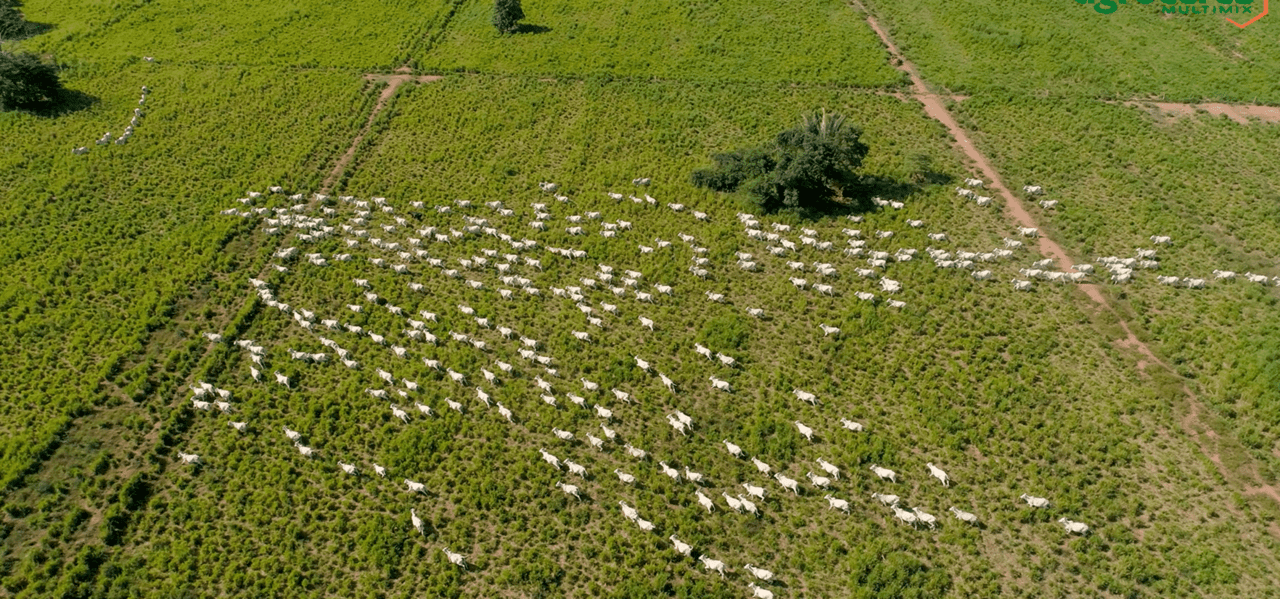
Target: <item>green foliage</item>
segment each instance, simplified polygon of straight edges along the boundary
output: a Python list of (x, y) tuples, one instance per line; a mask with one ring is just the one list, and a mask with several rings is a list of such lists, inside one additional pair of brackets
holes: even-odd
[[(1275, 34), (1255, 25), (1242, 30), (1224, 22), (1223, 15), (1160, 15), (1172, 2), (1128, 2), (1111, 14), (1098, 14), (1094, 7), (1103, 3), (1055, 1), (994, 7), (984, 0), (927, 0), (916, 3), (870, 0), (866, 3), (910, 60), (920, 67), (925, 80), (952, 91), (980, 95), (1042, 94), (1063, 97), (1127, 99), (1157, 97), (1170, 102), (1214, 102), (1280, 104), (1280, 57), (1273, 51)], [(1241, 22), (1251, 15), (1232, 16)]]
[(853, 591), (852, 596), (858, 599), (932, 599), (946, 596), (951, 586), (951, 579), (943, 569), (936, 567), (930, 568), (910, 554), (881, 540), (849, 555), (850, 582)]
[(17, 4), (6, 1), (0, 1), (0, 40), (10, 39), (20, 37), (28, 30), (28, 26)]
[(905, 76), (888, 64), (888, 54), (862, 17), (840, 0), (794, 0), (783, 5), (751, 0), (698, 1), (675, 3), (663, 0), (636, 0), (624, 3), (583, 0), (543, 0), (537, 4), (536, 21), (521, 26), (522, 35), (494, 36), (492, 2), (462, 2), (436, 46), (413, 54), (415, 67), (425, 71), (467, 71), (501, 75), (579, 79), (605, 75), (630, 79), (770, 83), (787, 82), (886, 87), (904, 84)]
[(516, 588), (531, 597), (550, 597), (563, 596), (561, 589), (561, 584), (566, 572), (544, 555), (527, 562), (522, 561), (502, 573), (496, 581), (500, 584)]
[(693, 171), (692, 184), (718, 191), (733, 191), (744, 187), (755, 209), (768, 214), (785, 209), (809, 213), (819, 212), (832, 208), (837, 197), (844, 204), (844, 191), (853, 187), (858, 181), (857, 171), (870, 148), (860, 140), (861, 131), (845, 124), (845, 117), (835, 112), (829, 113), (825, 109), (804, 116), (800, 125), (782, 132), (767, 146), (742, 150), (729, 154), (713, 155), (717, 168)]
[(493, 24), (499, 33), (509, 33), (516, 29), (520, 21), (526, 17), (522, 9), (520, 0), (495, 0), (493, 10)]
[(361, 559), (366, 560), (384, 572), (393, 572), (400, 563), (406, 540), (404, 532), (405, 523), (396, 521), (385, 515), (377, 515), (366, 519), (355, 532), (358, 555)]
[(0, 52), (0, 108), (27, 108), (48, 102), (56, 98), (62, 89), (56, 66), (43, 62), (34, 54)]
[(716, 164), (715, 168), (694, 170), (690, 179), (695, 186), (719, 192), (735, 192), (744, 182), (757, 180), (773, 170), (776, 166), (772, 152), (766, 147), (758, 147), (733, 152), (713, 154), (712, 159)]
[(750, 334), (750, 324), (745, 317), (735, 314), (724, 314), (710, 319), (703, 323), (698, 332), (697, 341), (716, 351), (725, 351), (742, 348), (748, 341)]

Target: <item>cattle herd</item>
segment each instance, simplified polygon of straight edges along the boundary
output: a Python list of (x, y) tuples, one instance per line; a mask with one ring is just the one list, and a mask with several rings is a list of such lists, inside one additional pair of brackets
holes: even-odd
[[(424, 376), (457, 393), (474, 395), (474, 403), (445, 399), (446, 409), (478, 417), (491, 408), (507, 425), (524, 428), (521, 410), (589, 409), (600, 421), (597, 431), (524, 430), (548, 468), (563, 469), (576, 480), (555, 482), (555, 488), (579, 502), (615, 494), (623, 517), (645, 532), (657, 528), (624, 498), (636, 481), (635, 470), (649, 468), (689, 487), (702, 510), (724, 510), (713, 498), (718, 492), (729, 512), (758, 515), (769, 485), (776, 483), (780, 492), (826, 501), (828, 509), (849, 513), (851, 500), (837, 496), (847, 471), (825, 458), (812, 462), (820, 473), (780, 470), (723, 438), (724, 460), (751, 460), (761, 482), (722, 487), (677, 456), (658, 456), (629, 442), (617, 426), (626, 420), (638, 389), (607, 388), (576, 373), (563, 357), (548, 354), (543, 343), (521, 332), (521, 325), (464, 304), (440, 305), (432, 291), (469, 294), (480, 304), (499, 302), (567, 302), (582, 318), (562, 324), (581, 345), (598, 343), (617, 327), (635, 326), (651, 332), (664, 325), (643, 313), (647, 306), (676, 299), (736, 304), (727, 290), (693, 293), (681, 288), (715, 284), (715, 272), (743, 271), (769, 285), (765, 272), (787, 272), (795, 289), (835, 297), (849, 292), (860, 301), (878, 303), (883, 299), (869, 289), (840, 289), (873, 279), (887, 306), (901, 310), (907, 303), (887, 297), (901, 293), (905, 284), (885, 276), (894, 264), (913, 261), (922, 251), (908, 247), (889, 248), (895, 231), (841, 228), (842, 244), (812, 228), (773, 222), (765, 225), (754, 215), (737, 213), (743, 237), (731, 263), (714, 263), (713, 252), (694, 236), (679, 232), (677, 240), (639, 239), (632, 222), (604, 216), (610, 204), (627, 200), (660, 211), (660, 202), (646, 193), (607, 192), (599, 210), (553, 216), (570, 202), (555, 183), (538, 185), (549, 198), (518, 210), (498, 201), (479, 204), (464, 200), (430, 206), (418, 200), (399, 207), (382, 197), (369, 198), (287, 195), (279, 186), (238, 199), (246, 208), (230, 208), (222, 214), (259, 219), (264, 234), (285, 237), (264, 277), (249, 280), (258, 300), (282, 313), (337, 357), (285, 348), (279, 355), (312, 368), (345, 368), (404, 425), (439, 415), (414, 378)], [(334, 314), (284, 302), (264, 279), (350, 260), (387, 270), (420, 300), (413, 308), (391, 304), (367, 278), (356, 278)], [(540, 240), (556, 217), (564, 220), (568, 240), (593, 233), (636, 252), (630, 265), (597, 264), (590, 274), (560, 280), (543, 269), (558, 259), (570, 265), (592, 259), (585, 248), (547, 246)], [(974, 280), (991, 280), (999, 263), (1017, 260), (1024, 243), (1007, 237), (1003, 247), (986, 251), (922, 248), (937, 268), (967, 271)], [(699, 421), (681, 401), (695, 381), (676, 381), (663, 372), (664, 357), (633, 355), (634, 363), (670, 400), (665, 423), (683, 437), (699, 429)], [(875, 434), (873, 428), (842, 416), (840, 399), (793, 388), (795, 399), (827, 410), (830, 423), (794, 421), (797, 432), (816, 447), (841, 435)], [(658, 252), (687, 252), (688, 285), (649, 283), (645, 267)], [(1094, 272), (1092, 265), (1076, 264), (1071, 272), (1053, 272), (1051, 260), (1041, 260), (1019, 271), (1026, 279), (1014, 279), (1015, 289), (1033, 289), (1032, 279), (1066, 283), (1086, 281)], [(874, 493), (870, 498), (906, 525), (931, 529), (939, 525), (937, 516), (890, 493)], [(738, 367), (735, 357), (697, 343), (687, 350), (705, 359), (710, 392), (735, 393), (732, 384), (719, 376)], [(1136, 271), (1159, 268), (1155, 249), (1139, 249), (1133, 257), (1099, 257), (1115, 283), (1128, 282)], [(193, 386), (193, 408), (233, 412), (232, 392), (201, 382)], [(404, 323), (380, 332), (343, 321), (342, 311), (386, 310)], [(444, 343), (478, 355), (495, 370), (462, 373), (436, 354)], [(727, 565), (678, 538), (678, 531), (665, 531), (677, 553), (698, 559), (704, 568), (725, 577)], [(250, 355), (250, 378), (263, 383), (268, 349), (248, 338), (233, 342)], [(582, 450), (611, 457), (614, 477), (595, 478), (573, 456)], [(265, 424), (259, 430), (279, 430), (303, 458), (319, 455), (302, 434), (282, 422)], [(499, 386), (527, 385), (527, 403), (509, 407), (491, 399)], [(772, 572), (748, 563), (742, 567), (755, 579), (748, 587), (755, 597), (773, 597), (773, 592), (761, 586), (775, 579)], [(475, 323), (472, 333), (432, 329), (447, 310)], [(719, 216), (667, 202), (665, 208), (692, 221), (716, 221)], [(887, 489), (898, 482), (900, 473), (872, 464), (868, 470)], [(980, 516), (953, 506), (940, 506), (965, 525), (979, 525)], [(929, 462), (919, 469), (949, 488), (951, 475)], [(319, 243), (341, 237), (333, 253), (309, 252), (297, 246)], [(1205, 280), (1160, 276), (1159, 283), (1203, 288)], [(478, 253), (455, 251), (463, 240), (490, 240)], [(1069, 533), (1087, 534), (1089, 526), (1063, 517), (1059, 522)], [(1050, 500), (1025, 493), (1019, 498), (1032, 508), (1048, 508)], [(465, 555), (441, 547), (450, 563), (466, 568)], [(427, 488), (410, 477), (402, 479), (408, 493), (423, 493)], [(620, 318), (619, 303), (642, 313), (636, 321)], [(358, 476), (355, 458), (337, 464), (346, 475)], [(769, 306), (742, 306), (751, 317), (764, 318)], [(960, 194), (986, 206), (991, 200), (963, 187)], [(295, 382), (276, 370), (274, 383), (293, 389)], [(840, 336), (840, 328), (820, 323), (822, 336)], [(935, 244), (951, 242), (945, 231), (928, 235)], [(292, 206), (268, 207), (273, 197), (289, 198)], [(386, 479), (390, 468), (374, 463), (371, 470)], [(410, 509), (412, 528), (423, 531), (422, 520)], [(252, 423), (233, 421), (228, 424), (244, 434)], [(875, 202), (883, 208), (902, 209), (901, 202)], [(842, 266), (856, 276), (841, 285)], [(202, 457), (183, 453), (182, 461), (196, 464)], [(1170, 245), (1169, 237), (1152, 236), (1153, 244)], [(1214, 271), (1215, 279), (1232, 279), (1235, 273)], [(1021, 228), (1020, 237), (1036, 237), (1036, 229)], [(981, 189), (981, 180), (968, 179), (966, 186)], [(1030, 185), (1023, 190), (1034, 196), (1044, 191)], [(1266, 277), (1244, 275), (1252, 281), (1267, 284)], [(647, 178), (636, 178), (637, 189), (650, 184)], [(209, 333), (210, 342), (224, 342), (220, 335)], [(910, 219), (908, 226), (923, 227), (924, 221)]]
[[(143, 108), (151, 90), (145, 85), (141, 87), (141, 95), (138, 101), (138, 107), (134, 108), (132, 117), (129, 124), (125, 128), (123, 133), (117, 138), (109, 131), (96, 141), (96, 145), (108, 145), (114, 142), (117, 146), (126, 144), (133, 134), (135, 127), (139, 125), (144, 114)], [(89, 152), (89, 148), (85, 146), (73, 148), (72, 155), (84, 155)]]

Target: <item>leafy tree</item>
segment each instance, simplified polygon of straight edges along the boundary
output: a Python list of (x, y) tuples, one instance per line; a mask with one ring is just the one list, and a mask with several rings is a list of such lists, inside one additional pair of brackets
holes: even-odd
[(844, 195), (846, 190), (852, 191), (859, 181), (857, 171), (869, 149), (860, 139), (862, 131), (846, 124), (844, 116), (824, 109), (804, 116), (799, 126), (780, 132), (773, 141), (763, 147), (743, 149), (732, 153), (713, 155), (717, 167), (695, 171), (692, 177), (694, 185), (725, 192), (745, 189), (753, 203), (765, 213), (786, 209), (822, 211), (838, 200), (850, 201)]
[(0, 52), (0, 107), (10, 108), (31, 106), (57, 97), (61, 88), (56, 68), (52, 65), (44, 63), (32, 54), (16, 54)]
[(27, 27), (23, 15), (18, 9), (16, 5), (0, 1), (0, 40), (18, 38), (26, 31)]
[(509, 33), (516, 29), (520, 20), (525, 18), (522, 8), (520, 0), (495, 0), (493, 19), (493, 23), (500, 33)]
[(21, 0), (0, 0), (0, 41), (8, 40), (10, 41), (23, 39), (40, 31), (40, 27), (26, 21), (25, 16), (19, 9), (22, 5)]

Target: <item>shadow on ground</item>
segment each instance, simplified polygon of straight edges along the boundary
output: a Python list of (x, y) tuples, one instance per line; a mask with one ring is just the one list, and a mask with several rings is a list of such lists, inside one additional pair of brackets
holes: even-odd
[(96, 105), (99, 101), (97, 97), (75, 90), (64, 89), (52, 100), (38, 105), (27, 107), (25, 111), (42, 118), (56, 118), (84, 110)]
[(553, 30), (549, 27), (543, 26), (541, 25), (527, 24), (522, 23), (517, 26), (513, 33), (520, 34), (537, 34), (546, 33)]
[(8, 31), (0, 31), (0, 41), (7, 42), (12, 42), (24, 40), (33, 37), (49, 32), (55, 28), (54, 24), (31, 22), (24, 22)]

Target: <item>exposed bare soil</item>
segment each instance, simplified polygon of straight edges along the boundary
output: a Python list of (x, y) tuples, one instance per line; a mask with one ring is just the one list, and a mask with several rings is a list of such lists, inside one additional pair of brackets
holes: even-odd
[(335, 163), (334, 167), (324, 181), (320, 193), (327, 194), (338, 180), (342, 173), (355, 157), (356, 150), (368, 132), (376, 118), (401, 85), (410, 81), (421, 83), (431, 82), (441, 80), (442, 76), (413, 76), (407, 66), (396, 70), (396, 75), (374, 74), (365, 74), (365, 80), (372, 82), (383, 82), (388, 85), (383, 91), (376, 103), (367, 121), (342, 157)]
[(1161, 118), (1181, 118), (1194, 117), (1198, 112), (1203, 111), (1215, 116), (1225, 116), (1242, 125), (1248, 125), (1255, 122), (1280, 123), (1280, 107), (1257, 105), (1233, 105), (1218, 103), (1192, 104), (1146, 101), (1136, 101), (1125, 101), (1123, 105), (1144, 108)]

